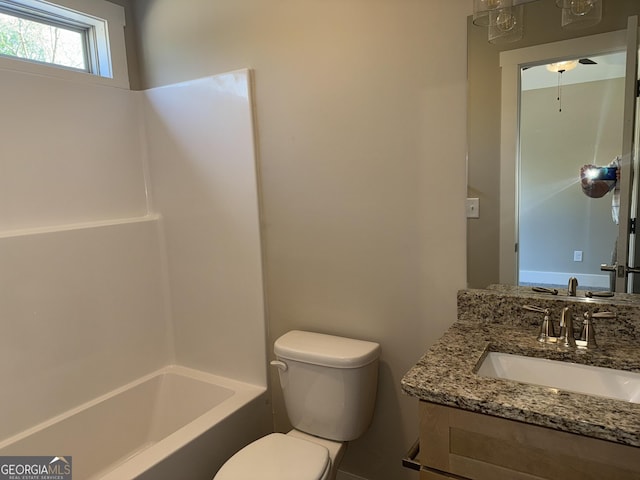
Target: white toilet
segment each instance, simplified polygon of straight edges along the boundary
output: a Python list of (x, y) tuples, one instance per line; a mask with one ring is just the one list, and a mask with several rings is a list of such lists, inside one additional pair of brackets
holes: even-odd
[(273, 433), (255, 441), (238, 452), (226, 462), (213, 480), (334, 480), (348, 441), (356, 439), (364, 433), (370, 424), (375, 404), (380, 346), (376, 343), (302, 331), (290, 331), (275, 342), (274, 349), (277, 360), (270, 363), (279, 369), (279, 376), (288, 415), (294, 429), (287, 434)]

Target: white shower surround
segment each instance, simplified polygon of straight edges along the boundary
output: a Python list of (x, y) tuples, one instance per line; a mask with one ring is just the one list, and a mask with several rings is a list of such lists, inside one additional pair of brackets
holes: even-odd
[[(4, 326), (0, 342), (0, 380), (5, 392), (0, 407), (4, 419), (0, 429), (0, 442), (10, 443), (32, 429), (169, 365), (177, 364), (251, 385), (257, 393), (266, 390), (266, 345), (258, 198), (249, 71), (245, 70), (143, 92), (136, 92), (0, 70), (0, 94), (6, 114), (0, 122), (3, 132), (3, 173), (0, 185), (0, 297)], [(270, 423), (266, 400), (259, 394), (251, 404), (256, 406), (255, 422), (240, 422), (241, 441), (230, 448), (240, 448), (245, 440), (261, 435)], [(38, 449), (24, 454), (37, 455), (61, 454)], [(76, 464), (82, 463), (81, 455), (73, 457)]]

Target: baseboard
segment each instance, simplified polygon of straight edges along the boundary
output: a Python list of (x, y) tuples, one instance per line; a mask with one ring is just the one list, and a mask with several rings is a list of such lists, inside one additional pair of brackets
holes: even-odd
[(533, 271), (527, 271), (521, 270), (519, 273), (519, 281), (521, 284), (534, 285), (567, 285), (570, 277), (576, 277), (578, 280), (578, 289), (585, 289), (594, 288), (603, 289), (609, 289), (610, 285), (610, 274), (579, 274), (567, 272), (555, 272)]

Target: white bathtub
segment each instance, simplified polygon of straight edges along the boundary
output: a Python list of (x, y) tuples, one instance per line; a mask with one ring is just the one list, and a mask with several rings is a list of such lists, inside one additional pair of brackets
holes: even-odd
[(269, 411), (267, 406), (265, 388), (244, 383), (182, 367), (170, 366), (140, 379), (6, 440), (0, 443), (0, 455), (72, 456), (73, 480), (184, 479), (211, 479), (223, 463), (238, 449), (270, 431)]

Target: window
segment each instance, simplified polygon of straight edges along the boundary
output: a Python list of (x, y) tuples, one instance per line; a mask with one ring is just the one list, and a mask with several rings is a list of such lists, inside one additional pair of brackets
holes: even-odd
[(81, 74), (100, 78), (99, 83), (106, 83), (128, 88), (128, 83), (124, 42), (124, 13), (122, 7), (103, 0), (27, 0), (0, 0), (0, 67), (45, 73), (42, 69), (46, 69), (46, 74), (65, 77)]
[(80, 27), (76, 28), (69, 25), (50, 23), (16, 15), (12, 12), (5, 13), (0, 8), (0, 54), (27, 60), (42, 62), (89, 72), (91, 71), (88, 64), (86, 42), (88, 30)]

